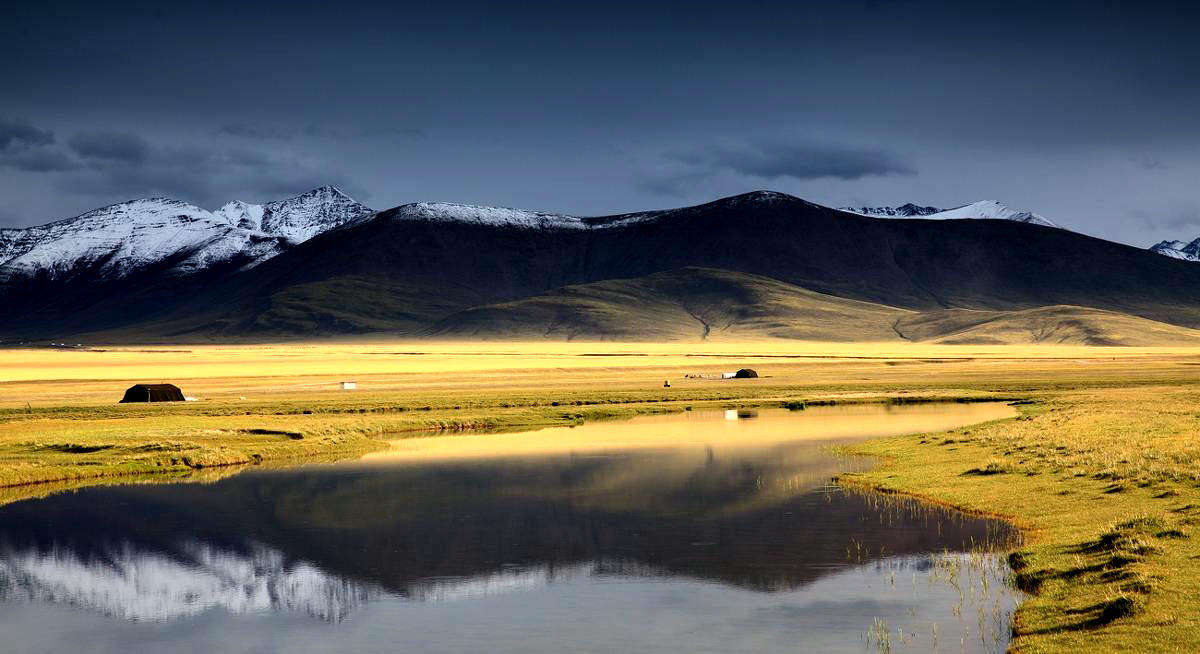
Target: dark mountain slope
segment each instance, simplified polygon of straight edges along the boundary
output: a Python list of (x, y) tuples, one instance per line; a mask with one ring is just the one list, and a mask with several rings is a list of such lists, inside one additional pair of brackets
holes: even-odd
[(438, 322), (429, 332), (436, 337), (471, 338), (544, 338), (598, 340), (628, 340), (647, 338), (657, 341), (669, 340), (783, 338), (829, 341), (878, 341), (899, 339), (892, 326), (900, 319), (918, 315), (906, 310), (820, 294), (764, 277), (703, 268), (687, 268), (634, 279), (610, 280), (561, 288), (539, 296), (475, 308), (453, 314)]
[(162, 333), (164, 324), (172, 334), (242, 334), (259, 332), (302, 335), (318, 332), (353, 333), (377, 330), (415, 332), (456, 311), (493, 302), (524, 297), (586, 278), (574, 255), (587, 249), (579, 234), (542, 230), (499, 228), (449, 222), (396, 220), (393, 209), (366, 223), (343, 228), (315, 238), (295, 248), (296, 256), (274, 259), (202, 292), (193, 300), (158, 321), (149, 331)]
[[(238, 254), (190, 275), (179, 275), (176, 266), (192, 255), (192, 250), (185, 250), (144, 266), (124, 277), (113, 277), (104, 270), (107, 258), (98, 259), (53, 277), (42, 273), (23, 278), (18, 283), (0, 284), (0, 302), (5, 307), (0, 313), (0, 340), (18, 338), (43, 339), (86, 334), (106, 330), (120, 330), (193, 300), (201, 289), (225, 283), (241, 268), (254, 262), (254, 256)], [(266, 237), (280, 250), (291, 247), (290, 243), (275, 237)]]
[(204, 287), (181, 303), (127, 319), (133, 334), (184, 337), (321, 334), (384, 330), (414, 335), (454, 313), (475, 307), (535, 296), (559, 287), (700, 267), (761, 276), (820, 293), (913, 310), (952, 308), (1010, 310), (1055, 305), (1075, 305), (1128, 313), (1185, 326), (1200, 326), (1200, 266), (1068, 231), (998, 220), (908, 220), (868, 218), (821, 207), (784, 194), (760, 192), (677, 210), (585, 219), (482, 208), (466, 213), (460, 205), (406, 205), (322, 234), (247, 271)]
[(1140, 346), (1163, 345), (1200, 345), (1200, 331), (1106, 310), (1063, 305), (1016, 310), (935, 309), (919, 312), (821, 294), (764, 277), (702, 268), (690, 268), (633, 279), (604, 281), (565, 287), (538, 296), (469, 309), (451, 315), (435, 324), (428, 334), (440, 338), (534, 340), (751, 340), (764, 337), (833, 342), (912, 341), (954, 344), (1047, 344)]
[[(235, 331), (260, 327), (280, 294), (301, 285), (326, 285), (345, 277), (402, 287), (410, 323), (443, 318), (449, 305), (467, 307), (528, 297), (565, 285), (638, 277), (695, 266), (759, 275), (825, 294), (911, 309), (962, 308), (1007, 310), (1066, 304), (1115, 310), (1187, 326), (1200, 325), (1200, 269), (1139, 249), (1060, 230), (1010, 222), (978, 220), (944, 221), (877, 219), (843, 213), (779, 194), (757, 193), (730, 198), (700, 206), (637, 217), (612, 217), (600, 220), (629, 224), (596, 229), (544, 229), (413, 218), (401, 207), (313, 239), (214, 290), (214, 297), (232, 298), (229, 327)], [(355, 305), (355, 297), (342, 297), (344, 304)]]

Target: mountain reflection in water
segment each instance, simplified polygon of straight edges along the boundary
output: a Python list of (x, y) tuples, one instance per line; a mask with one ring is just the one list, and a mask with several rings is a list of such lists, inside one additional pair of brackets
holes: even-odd
[[(132, 485), (96, 488), (0, 507), (0, 607), (20, 601), (88, 608), (109, 617), (138, 621), (170, 621), (219, 609), (233, 614), (292, 613), (339, 623), (373, 600), (446, 601), (533, 590), (572, 579), (679, 579), (768, 593), (795, 590), (830, 575), (875, 561), (965, 548), (1016, 537), (1005, 524), (903, 500), (828, 486), (833, 474), (869, 464), (865, 460), (834, 456), (826, 439), (739, 445), (735, 440), (717, 444), (616, 451), (333, 465), (247, 472), (209, 484)], [(753, 421), (798, 419), (784, 412), (763, 411)], [(723, 413), (677, 419), (725, 421)]]

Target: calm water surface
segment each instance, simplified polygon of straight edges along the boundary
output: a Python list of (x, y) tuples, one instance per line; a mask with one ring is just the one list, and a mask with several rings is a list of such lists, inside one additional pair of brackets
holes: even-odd
[(211, 483), (150, 484), (88, 489), (0, 507), (0, 651), (9, 652), (734, 652), (1003, 651), (1017, 595), (1007, 585), (1002, 557), (965, 551), (1017, 537), (1005, 524), (829, 485), (834, 474), (871, 465), (867, 460), (835, 456), (829, 446), (866, 437), (950, 428), (1014, 414), (1005, 405), (955, 404), (688, 413), (521, 433), (398, 440), (390, 451), (350, 463), (245, 472)]

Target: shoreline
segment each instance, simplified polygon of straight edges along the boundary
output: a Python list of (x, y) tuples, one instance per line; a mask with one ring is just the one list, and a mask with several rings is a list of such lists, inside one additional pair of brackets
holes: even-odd
[(1023, 405), (1020, 417), (944, 432), (875, 439), (846, 447), (849, 453), (878, 457), (881, 463), (870, 470), (839, 475), (838, 483), (937, 504), (972, 514), (1003, 519), (1020, 529), (1026, 540), (1007, 554), (1015, 585), (1029, 595), (1015, 613), (1010, 651), (1192, 651), (1200, 637), (1194, 616), (1196, 575), (1200, 568), (1192, 531), (1200, 522), (1199, 494), (1194, 483), (1186, 486), (1169, 474), (1126, 481), (1118, 471), (1052, 467), (1030, 454), (1013, 432), (1037, 427), (1058, 413), (1085, 413), (1088, 404), (1058, 398), (1045, 407)]
[[(169, 440), (144, 443), (136, 437), (107, 438), (105, 443), (90, 443), (79, 437), (70, 442), (24, 442), (18, 451), (0, 449), (0, 506), (20, 496), (19, 489), (29, 489), (32, 495), (46, 485), (67, 483), (77, 487), (100, 485), (124, 478), (185, 476), (206, 471), (322, 460), (341, 460), (387, 449), (387, 441), (420, 436), (503, 433), (569, 426), (598, 421), (617, 421), (644, 415), (677, 413), (694, 409), (779, 408), (802, 410), (804, 406), (899, 405), (944, 403), (1019, 402), (1024, 400), (1014, 395), (952, 394), (924, 394), (908, 396), (889, 394), (842, 396), (823, 394), (780, 398), (773, 392), (759, 398), (678, 400), (667, 402), (651, 399), (565, 406), (524, 406), (506, 414), (496, 414), (496, 408), (511, 408), (507, 401), (471, 413), (432, 409), (416, 411), (404, 410), (372, 416), (373, 422), (344, 425), (330, 433), (328, 427), (310, 436), (301, 428), (291, 431), (257, 428), (225, 428), (217, 437), (229, 434), (243, 436), (243, 442), (207, 447), (185, 432)], [(244, 442), (245, 435), (270, 437), (262, 442)], [(255, 423), (266, 416), (252, 415), (242, 423)], [(58, 460), (47, 464), (40, 460), (52, 455)], [(158, 456), (144, 456), (157, 450), (167, 452)]]

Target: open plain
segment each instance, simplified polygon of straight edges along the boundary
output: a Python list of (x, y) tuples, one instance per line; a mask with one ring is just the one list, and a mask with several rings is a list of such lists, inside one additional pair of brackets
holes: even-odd
[[(1025, 531), (1025, 544), (1010, 556), (1016, 584), (1033, 595), (1016, 613), (1014, 650), (1056, 651), (1104, 642), (1106, 647), (1185, 651), (1200, 647), (1200, 548), (1193, 534), (1200, 523), (1200, 407), (1200, 350), (1189, 348), (1117, 348), (1072, 346), (846, 345), (772, 341), (690, 344), (443, 342), (362, 341), (271, 345), (4, 349), (0, 360), (0, 503), (96, 484), (218, 478), (250, 465), (279, 465), (351, 457), (387, 447), (386, 441), (418, 435), (508, 431), (698, 408), (772, 406), (801, 407), (824, 403), (1006, 400), (1017, 403), (1021, 416), (954, 431), (878, 439), (855, 449), (882, 458), (880, 467), (843, 477), (842, 482), (1004, 517)], [(119, 406), (122, 390), (135, 382), (175, 382), (194, 402)], [(759, 379), (720, 379), (722, 371), (756, 368)], [(356, 381), (356, 390), (341, 390), (342, 381)]]

